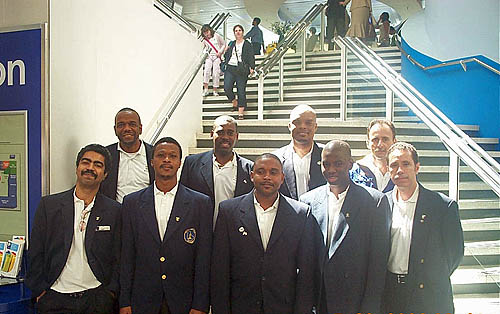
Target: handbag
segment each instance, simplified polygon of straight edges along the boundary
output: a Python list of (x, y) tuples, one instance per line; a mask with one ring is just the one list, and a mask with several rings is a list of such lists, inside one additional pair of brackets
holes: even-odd
[[(238, 61), (237, 66), (235, 70), (235, 73), (239, 76), (246, 77), (248, 76), (250, 72), (249, 67), (243, 60), (241, 57), (242, 62)], [(235, 45), (234, 47), (237, 58), (238, 60), (238, 55)]]

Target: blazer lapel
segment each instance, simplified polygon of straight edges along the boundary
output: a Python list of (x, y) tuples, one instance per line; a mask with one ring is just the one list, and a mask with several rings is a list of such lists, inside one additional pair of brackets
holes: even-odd
[[(180, 223), (181, 220), (184, 221), (186, 217), (185, 217), (188, 213), (190, 200), (187, 194), (184, 186), (178, 183), (178, 188), (175, 197), (172, 209), (167, 225), (166, 232), (163, 239), (164, 244), (175, 232), (181, 224)], [(176, 217), (180, 217), (179, 221)]]
[(256, 217), (254, 204), (253, 202), (254, 194), (249, 192), (243, 199), (240, 204), (240, 208), (241, 216), (240, 220), (244, 229), (251, 237), (264, 252), (264, 250)]
[(153, 237), (158, 244), (162, 243), (159, 234), (158, 223), (156, 217), (154, 195), (154, 188), (151, 184), (145, 191), (142, 195), (141, 200), (140, 210), (148, 228), (152, 234)]
[(432, 204), (428, 204), (427, 191), (419, 184), (419, 195), (417, 201), (413, 222), (410, 250), (409, 263), (408, 267), (409, 271), (409, 275), (413, 275), (412, 266), (419, 257), (424, 255), (427, 243), (427, 239), (429, 232), (429, 223), (426, 222), (433, 217), (431, 217), (432, 211), (431, 213)]
[(357, 201), (354, 196), (359, 194), (355, 192), (359, 187), (351, 182), (343, 203), (339, 216), (336, 227), (335, 233), (332, 237), (332, 243), (330, 244), (329, 255), (330, 259), (332, 257), (345, 238), (347, 234), (349, 229), (349, 225), (350, 221), (354, 221), (356, 217), (359, 212), (359, 208), (357, 205)]
[(241, 159), (239, 155), (235, 153), (236, 154), (237, 166), (237, 178), (235, 190), (234, 195), (235, 197), (244, 194), (247, 190), (248, 192), (248, 187), (250, 183), (248, 178), (246, 178)]
[(64, 224), (65, 225), (61, 227), (64, 229), (64, 242), (65, 248), (64, 246), (65, 251), (69, 252), (72, 243), (74, 232), (75, 215), (74, 202), (74, 193), (75, 187), (69, 191), (67, 193), (61, 201), (61, 206), (60, 210), (62, 214)]
[(91, 251), (90, 250), (92, 241), (95, 234), (98, 222), (97, 217), (99, 217), (104, 209), (100, 207), (102, 202), (101, 200), (102, 196), (103, 195), (97, 194), (95, 198), (94, 205), (90, 213), (85, 232), (85, 247), (87, 252)]
[(267, 251), (276, 243), (279, 238), (283, 233), (289, 224), (291, 216), (291, 213), (293, 210), (285, 199), (280, 193), (279, 196), (280, 197), (277, 211), (275, 220), (273, 224), (271, 233), (269, 241), (267, 247)]
[(317, 144), (314, 142), (311, 156), (310, 169), (310, 178), (308, 186), (308, 190), (311, 190), (318, 186), (319, 186), (325, 183), (325, 180), (322, 174), (321, 169), (321, 151)]
[(311, 206), (312, 212), (318, 223), (323, 235), (323, 242), (326, 248), (327, 244), (328, 220), (328, 196), (327, 198), (328, 185), (324, 185), (322, 188), (317, 190), (314, 201), (318, 205), (314, 204)]
[(293, 164), (293, 145), (289, 144), (283, 157), (284, 157), (283, 166), (283, 171), (285, 175), (285, 183), (290, 193), (291, 198), (296, 199), (297, 199), (297, 193), (295, 175)]
[(202, 165), (200, 169), (201, 174), (206, 183), (210, 190), (212, 196), (213, 195), (214, 195), (213, 172), (213, 150), (212, 150), (208, 152), (203, 156), (203, 158)]

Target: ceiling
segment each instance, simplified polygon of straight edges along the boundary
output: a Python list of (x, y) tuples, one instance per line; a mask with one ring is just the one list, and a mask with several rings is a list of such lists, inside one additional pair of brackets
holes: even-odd
[[(229, 38), (233, 38), (232, 33), (232, 27), (237, 24), (241, 24), (246, 31), (250, 29), (252, 20), (254, 16), (258, 16), (262, 19), (261, 28), (264, 33), (264, 39), (266, 43), (278, 40), (276, 35), (270, 31), (272, 23), (276, 21), (288, 21), (297, 22), (315, 3), (323, 3), (326, 1), (314, 0), (175, 0), (176, 4), (182, 6), (182, 15), (191, 20), (199, 24), (204, 24), (210, 22), (215, 15), (220, 12), (228, 12), (232, 15), (228, 20), (228, 28), (227, 33)], [(373, 15), (377, 18), (381, 13), (385, 11), (389, 12), (391, 21), (394, 25), (399, 24), (402, 20), (401, 15), (394, 9), (384, 3), (388, 3), (397, 7), (403, 11), (405, 18), (410, 13), (415, 10), (415, 7), (419, 8), (420, 0), (372, 0)], [(319, 29), (320, 23), (319, 15), (312, 24)], [(221, 34), (223, 29), (218, 29)]]

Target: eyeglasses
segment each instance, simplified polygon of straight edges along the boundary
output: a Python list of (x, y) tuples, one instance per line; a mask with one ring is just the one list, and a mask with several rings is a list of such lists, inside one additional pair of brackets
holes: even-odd
[(84, 231), (86, 227), (86, 223), (85, 220), (89, 213), (90, 213), (90, 209), (84, 209), (81, 214), (79, 225), (79, 229), (81, 233), (82, 232)]

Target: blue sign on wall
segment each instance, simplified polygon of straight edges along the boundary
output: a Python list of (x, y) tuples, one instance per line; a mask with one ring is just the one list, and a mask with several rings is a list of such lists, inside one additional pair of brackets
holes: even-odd
[(42, 72), (42, 28), (27, 30), (0, 32), (0, 111), (26, 110), (28, 114), (28, 162), (27, 175), (29, 184), (28, 189), (28, 200), (29, 226), (31, 226), (36, 208), (41, 197), (41, 185), (42, 181), (41, 170), (41, 146)]

